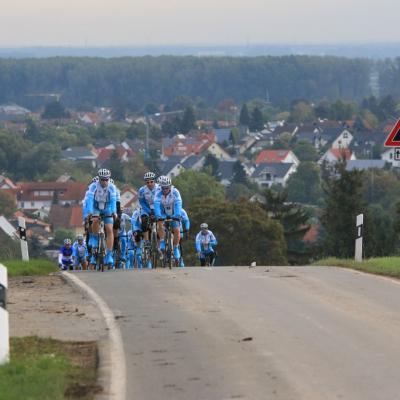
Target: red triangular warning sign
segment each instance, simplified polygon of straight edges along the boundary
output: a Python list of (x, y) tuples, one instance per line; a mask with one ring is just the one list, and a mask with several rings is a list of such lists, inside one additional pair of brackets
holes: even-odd
[(384, 146), (389, 147), (400, 147), (400, 118), (392, 129), (386, 140), (384, 144)]

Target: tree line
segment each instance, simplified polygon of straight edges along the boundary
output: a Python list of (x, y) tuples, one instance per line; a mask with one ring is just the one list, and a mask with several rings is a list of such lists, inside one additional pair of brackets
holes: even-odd
[(334, 57), (296, 56), (274, 57), (270, 56), (256, 57), (184, 57), (163, 56), (159, 57), (133, 57), (106, 59), (96, 58), (72, 58), (62, 57), (43, 59), (0, 59), (0, 103), (14, 102), (33, 107), (37, 104), (38, 98), (32, 95), (40, 93), (58, 93), (62, 95), (62, 101), (66, 106), (83, 109), (95, 106), (124, 106), (133, 111), (148, 103), (165, 104), (171, 103), (180, 94), (215, 105), (223, 99), (230, 98), (239, 103), (255, 98), (266, 98), (267, 94), (274, 103), (284, 108), (294, 99), (307, 99), (311, 101), (322, 99), (334, 100), (339, 98), (357, 100), (367, 97), (370, 93), (369, 82), (371, 62), (364, 59), (350, 59)]

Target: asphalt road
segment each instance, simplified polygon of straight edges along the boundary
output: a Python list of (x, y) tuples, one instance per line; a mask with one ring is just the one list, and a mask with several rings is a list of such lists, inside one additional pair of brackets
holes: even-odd
[(153, 270), (94, 273), (79, 273), (79, 277), (91, 286), (108, 304), (120, 322), (127, 365), (127, 400), (211, 400), (236, 399), (265, 400), (269, 399), (290, 400), (336, 399), (365, 400), (400, 400), (400, 282), (358, 273), (350, 270), (320, 267), (274, 267), (240, 268), (188, 268), (176, 270)]

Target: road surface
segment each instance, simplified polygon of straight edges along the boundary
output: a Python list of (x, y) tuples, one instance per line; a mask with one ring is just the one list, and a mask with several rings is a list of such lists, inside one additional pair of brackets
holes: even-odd
[(217, 267), (167, 270), (115, 271), (100, 273), (87, 272), (77, 274), (106, 301), (120, 323), (127, 366), (127, 400), (212, 400), (235, 399), (262, 400), (270, 399), (287, 400), (323, 400), (338, 399), (361, 400), (400, 400), (400, 284), (392, 280), (359, 273), (355, 271), (328, 267)]

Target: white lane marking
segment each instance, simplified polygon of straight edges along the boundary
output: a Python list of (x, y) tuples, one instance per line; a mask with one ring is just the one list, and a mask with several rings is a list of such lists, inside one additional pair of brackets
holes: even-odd
[(72, 281), (91, 297), (95, 302), (99, 308), (102, 314), (108, 329), (110, 345), (110, 376), (109, 399), (112, 400), (126, 400), (126, 367), (125, 354), (123, 348), (123, 343), (120, 329), (116, 321), (114, 314), (104, 300), (91, 288), (85, 283), (74, 275), (67, 272), (62, 272), (66, 277)]

